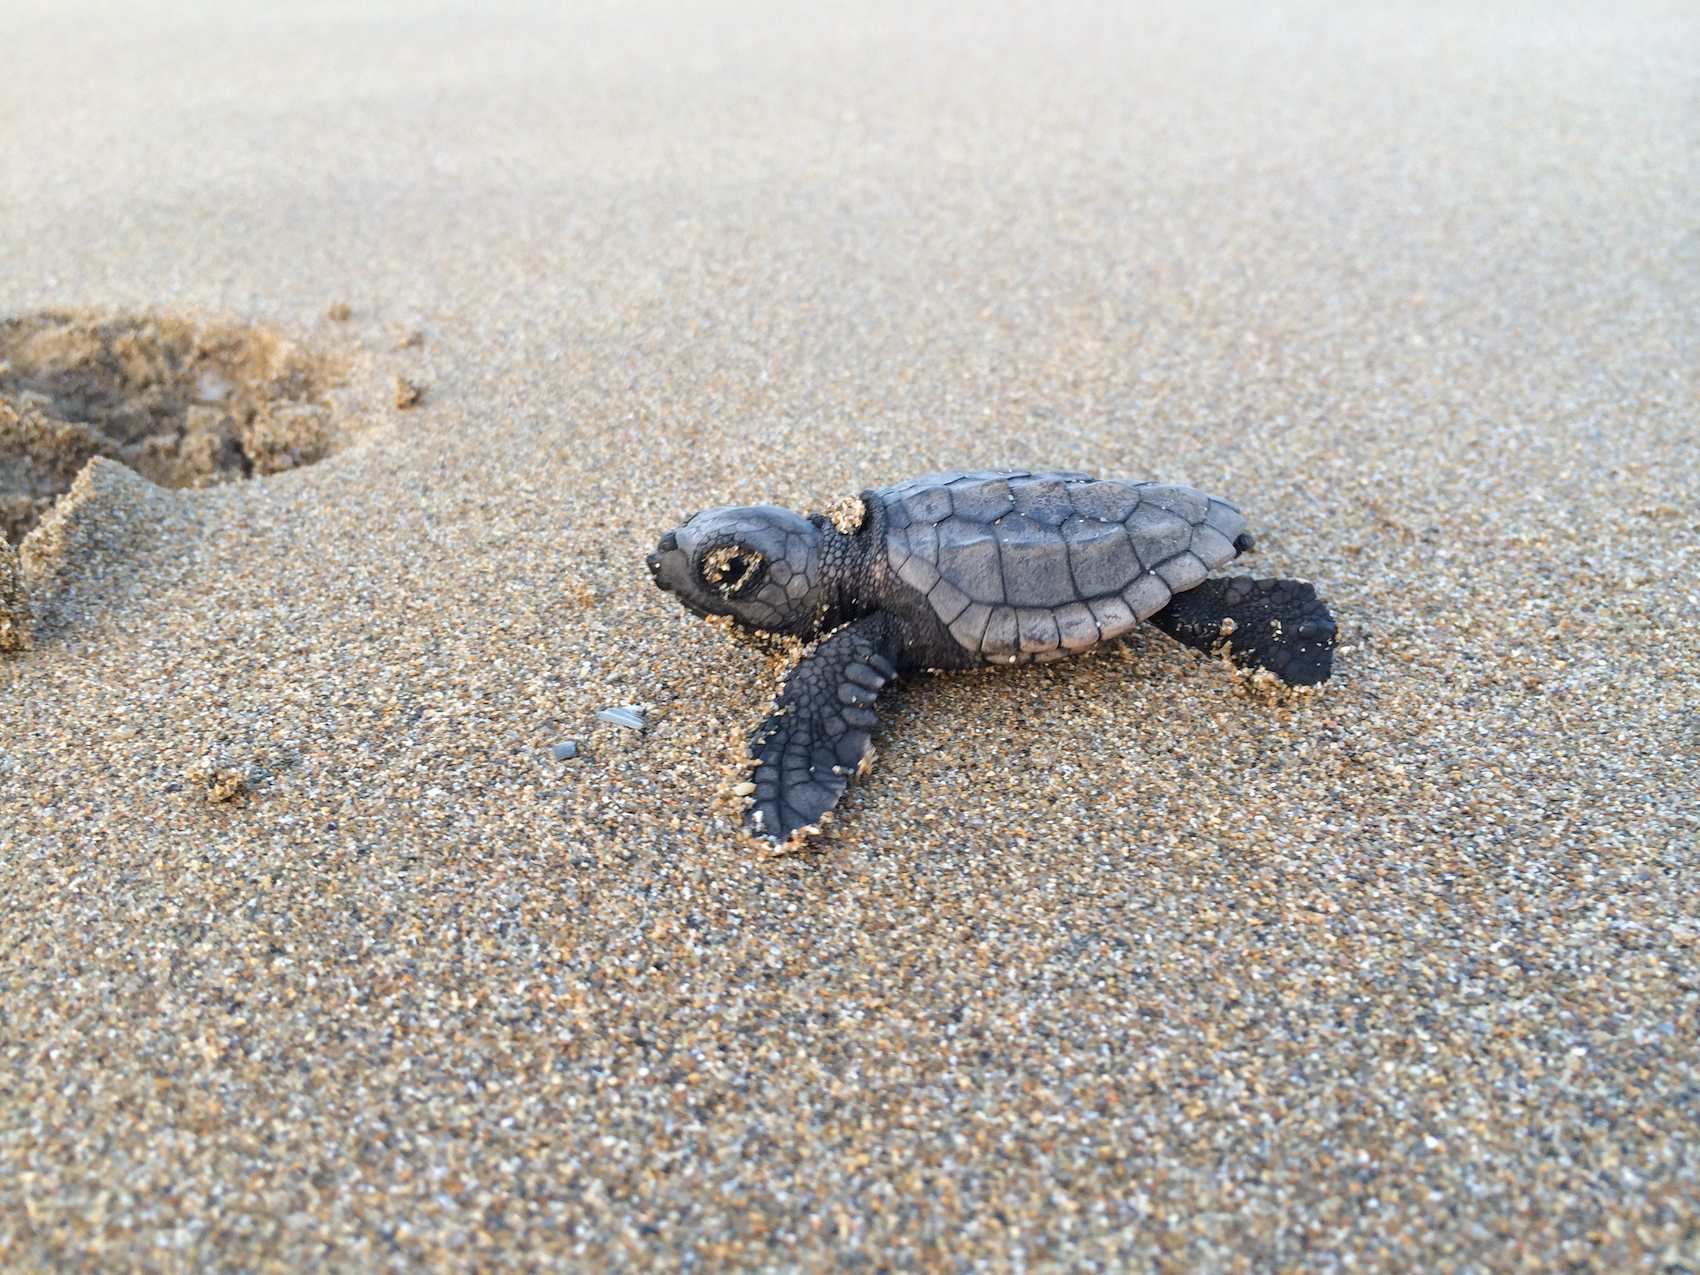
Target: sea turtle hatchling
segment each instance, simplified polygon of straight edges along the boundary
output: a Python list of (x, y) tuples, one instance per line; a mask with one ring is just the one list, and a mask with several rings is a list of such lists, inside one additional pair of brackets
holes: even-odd
[(983, 470), (929, 475), (861, 495), (848, 509), (806, 516), (771, 506), (707, 509), (664, 536), (646, 562), (656, 582), (699, 616), (727, 616), (740, 628), (815, 642), (791, 672), (772, 714), (751, 736), (750, 830), (780, 843), (815, 830), (869, 755), (876, 697), (889, 682), (913, 671), (1049, 661), (1085, 652), (1148, 620), (1175, 639), (1204, 651), (1224, 650), (1241, 666), (1265, 668), (1289, 684), (1315, 684), (1329, 677), (1336, 628), (1308, 582), (1207, 576), (1252, 546), (1237, 508), (1185, 486), (1107, 479), (1066, 471)]

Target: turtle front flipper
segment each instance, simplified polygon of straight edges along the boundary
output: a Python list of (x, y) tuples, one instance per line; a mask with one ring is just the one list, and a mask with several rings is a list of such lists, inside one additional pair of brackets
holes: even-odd
[(1167, 606), (1149, 617), (1153, 624), (1180, 642), (1211, 654), (1227, 646), (1231, 659), (1240, 667), (1265, 668), (1290, 685), (1313, 685), (1329, 679), (1337, 632), (1335, 622), (1310, 583), (1287, 579), (1262, 579), (1240, 576), (1206, 580), (1196, 587), (1176, 594)]
[(817, 830), (823, 816), (834, 807), (870, 751), (870, 733), (876, 721), (873, 706), (880, 690), (896, 676), (897, 644), (885, 615), (873, 614), (851, 623), (825, 639), (793, 668), (771, 716), (753, 733), (750, 743), (755, 791), (746, 818), (752, 834), (782, 844), (799, 834)]

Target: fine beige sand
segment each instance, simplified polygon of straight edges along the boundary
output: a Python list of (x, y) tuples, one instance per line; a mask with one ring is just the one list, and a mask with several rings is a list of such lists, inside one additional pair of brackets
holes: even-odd
[[(342, 450), (317, 464), (206, 490), (166, 490), (98, 457), (21, 550), (30, 649), (0, 656), (0, 1266), (8, 1270), (701, 1269), (1603, 1271), (1700, 1269), (1700, 656), (1700, 240), (1700, 28), (1690, 6), (1132, 6), (614, 5), (141, 6), (9, 0), (0, 91), (0, 317), (63, 309), (257, 327), (344, 368)], [(1317, 580), (1345, 634), (1322, 695), (1273, 703), (1157, 634), (1075, 664), (922, 679), (884, 706), (877, 765), (808, 853), (772, 859), (743, 840), (721, 791), (781, 671), (649, 586), (641, 555), (681, 516), (710, 504), (770, 501), (805, 508), (934, 468), (1030, 463), (1192, 483), (1240, 505), (1261, 543), (1255, 570)], [(595, 721), (601, 707), (651, 705), (647, 735)]]

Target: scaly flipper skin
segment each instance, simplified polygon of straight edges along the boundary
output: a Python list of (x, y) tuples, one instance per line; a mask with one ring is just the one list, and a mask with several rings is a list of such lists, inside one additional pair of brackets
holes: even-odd
[(896, 676), (897, 643), (886, 616), (877, 613), (848, 624), (824, 640), (793, 669), (771, 716), (751, 735), (750, 754), (755, 761), (753, 802), (746, 815), (753, 834), (783, 844), (801, 829), (815, 829), (840, 798), (868, 752), (875, 719), (873, 706), (880, 690)]
[(1315, 685), (1329, 678), (1337, 632), (1334, 620), (1310, 583), (1287, 579), (1262, 579), (1239, 576), (1209, 580), (1177, 596), (1163, 609), (1150, 617), (1151, 623), (1182, 643), (1213, 654), (1225, 645), (1238, 666), (1267, 669), (1289, 685)]

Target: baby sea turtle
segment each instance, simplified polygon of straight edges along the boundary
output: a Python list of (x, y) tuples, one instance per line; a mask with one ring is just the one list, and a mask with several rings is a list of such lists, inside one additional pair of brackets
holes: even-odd
[(793, 668), (771, 716), (752, 734), (749, 824), (754, 834), (780, 843), (815, 830), (869, 756), (876, 696), (890, 681), (917, 670), (1048, 661), (1075, 655), (1121, 636), (1146, 619), (1189, 647), (1226, 652), (1239, 665), (1266, 669), (1291, 685), (1313, 685), (1329, 677), (1336, 627), (1308, 582), (1206, 576), (1252, 547), (1243, 518), (1234, 506), (1185, 486), (1107, 479), (1066, 471), (984, 470), (935, 474), (861, 494), (858, 501), (809, 517), (771, 506), (711, 509), (665, 535), (647, 561), (657, 584), (699, 616), (728, 616), (740, 628), (817, 642)]

